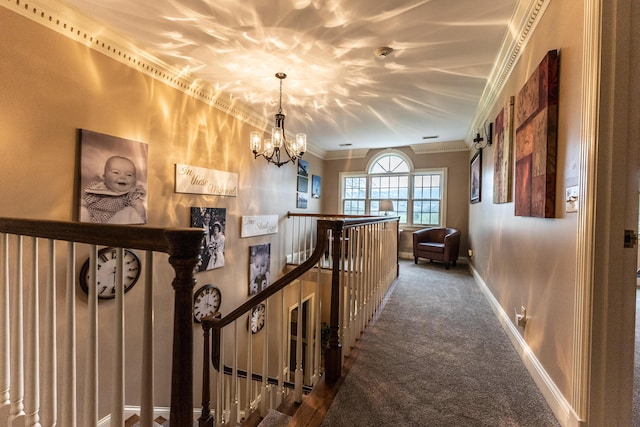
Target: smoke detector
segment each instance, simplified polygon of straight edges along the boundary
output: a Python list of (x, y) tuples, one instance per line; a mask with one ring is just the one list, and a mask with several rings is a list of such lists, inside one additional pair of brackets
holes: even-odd
[(382, 46), (384, 47), (378, 47), (374, 52), (377, 58), (383, 59), (387, 57), (393, 50), (393, 48), (386, 46)]

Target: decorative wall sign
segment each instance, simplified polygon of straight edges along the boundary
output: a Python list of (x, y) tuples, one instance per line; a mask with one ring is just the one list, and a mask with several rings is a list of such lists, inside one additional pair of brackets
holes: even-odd
[(147, 144), (81, 129), (80, 134), (80, 146), (81, 158), (80, 173), (79, 220), (83, 222), (124, 224), (143, 224), (147, 222), (147, 172), (148, 148)]
[(559, 60), (557, 50), (549, 51), (517, 96), (515, 104), (516, 137), (515, 194), (515, 215), (550, 218), (555, 216), (557, 139), (559, 84)]
[(241, 237), (248, 237), (278, 233), (278, 215), (263, 215), (261, 216), (243, 216), (242, 218)]
[(495, 119), (495, 140), (494, 163), (494, 183), (493, 202), (497, 204), (512, 202), (512, 179), (513, 131), (513, 114), (514, 96), (508, 98), (504, 107)]
[(175, 193), (200, 194), (230, 196), (237, 196), (238, 182), (238, 174), (193, 166), (181, 164), (176, 164), (175, 177)]

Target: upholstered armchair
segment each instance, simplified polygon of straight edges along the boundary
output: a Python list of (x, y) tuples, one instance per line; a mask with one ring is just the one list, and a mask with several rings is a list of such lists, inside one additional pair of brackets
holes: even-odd
[(435, 227), (427, 228), (413, 232), (413, 244), (414, 262), (418, 264), (418, 258), (422, 258), (444, 262), (446, 270), (451, 265), (455, 266), (459, 253), (460, 238), (461, 234), (459, 230), (453, 228)]

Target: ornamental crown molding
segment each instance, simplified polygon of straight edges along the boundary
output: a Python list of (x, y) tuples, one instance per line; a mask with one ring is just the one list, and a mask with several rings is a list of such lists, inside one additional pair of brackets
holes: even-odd
[(424, 154), (437, 153), (450, 152), (467, 151), (470, 149), (462, 139), (458, 141), (440, 142), (432, 142), (420, 144), (416, 144), (410, 145), (410, 149), (411, 148), (415, 154)]
[(520, 0), (510, 21), (509, 28), (505, 36), (504, 40), (486, 84), (470, 127), (465, 138), (470, 148), (474, 133), (474, 129), (482, 128), (486, 119), (495, 103), (497, 98), (502, 91), (506, 82), (510, 76), (522, 53), (533, 34), (551, 0)]
[[(191, 76), (189, 70), (175, 67), (131, 40), (108, 28), (74, 8), (57, 0), (6, 0), (0, 5), (64, 36), (169, 86), (184, 93), (241, 121), (260, 129), (267, 129), (271, 124), (263, 117), (252, 111), (238, 99), (232, 99), (227, 94), (216, 91), (213, 85)], [(308, 142), (308, 152), (320, 157), (324, 156), (326, 152)]]

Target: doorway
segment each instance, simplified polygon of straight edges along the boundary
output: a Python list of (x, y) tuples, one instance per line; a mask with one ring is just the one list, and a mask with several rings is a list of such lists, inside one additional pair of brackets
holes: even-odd
[(314, 329), (313, 304), (313, 295), (309, 295), (302, 303), (302, 315), (299, 317), (299, 307), (297, 303), (289, 308), (288, 349), (288, 381), (295, 382), (295, 374), (298, 364), (297, 354), (298, 348), (298, 343), (300, 340), (301, 355), (300, 364), (303, 374), (303, 384), (310, 386), (313, 366), (313, 333)]

